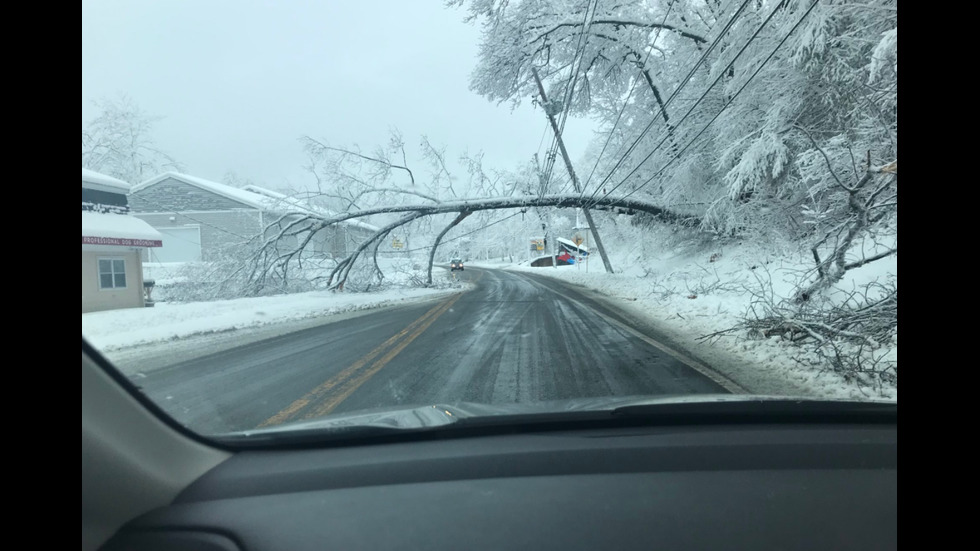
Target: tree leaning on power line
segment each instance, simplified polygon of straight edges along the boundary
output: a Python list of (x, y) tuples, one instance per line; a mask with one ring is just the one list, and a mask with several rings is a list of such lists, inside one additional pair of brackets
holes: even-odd
[[(587, 194), (607, 190), (638, 195), (664, 205), (680, 203), (699, 205), (706, 226), (720, 233), (764, 234), (797, 240), (809, 230), (800, 214), (802, 206), (815, 207), (808, 192), (813, 178), (829, 178), (829, 173), (815, 174), (798, 163), (813, 150), (811, 142), (787, 131), (795, 125), (807, 127), (828, 153), (871, 150), (875, 164), (897, 159), (897, 6), (893, 0), (872, 0), (860, 3), (814, 2), (738, 2), (641, 0), (628, 3), (598, 0), (593, 18), (582, 17), (591, 1), (527, 0), (517, 4), (500, 0), (452, 0), (449, 4), (467, 8), (467, 20), (482, 22), (484, 29), (478, 64), (473, 74), (471, 87), (490, 101), (519, 103), (535, 95), (532, 69), (538, 68), (549, 94), (559, 98), (574, 81), (579, 83), (568, 110), (600, 120), (609, 142), (595, 160), (597, 177)], [(688, 144), (686, 152), (678, 157), (676, 144)], [(588, 38), (580, 43), (576, 40), (583, 32)]]
[[(257, 251), (250, 259), (251, 268), (247, 277), (247, 287), (253, 294), (265, 288), (269, 279), (284, 280), (291, 266), (302, 262), (304, 249), (312, 242), (315, 234), (329, 227), (349, 220), (382, 214), (403, 214), (400, 218), (382, 227), (360, 243), (350, 254), (339, 262), (327, 277), (327, 288), (342, 291), (355, 263), (367, 249), (395, 230), (419, 219), (456, 212), (457, 218), (437, 236), (429, 256), (429, 273), (431, 273), (435, 249), (446, 232), (472, 213), (480, 211), (514, 209), (525, 210), (538, 207), (611, 209), (618, 208), (647, 213), (672, 223), (697, 228), (700, 220), (673, 212), (656, 205), (639, 199), (610, 197), (592, 198), (574, 194), (540, 196), (512, 196), (457, 200), (426, 204), (416, 204), (380, 207), (342, 214), (328, 218), (313, 214), (293, 215), (288, 225), (277, 232), (268, 232), (258, 245)], [(282, 249), (283, 237), (299, 237), (290, 248)], [(274, 221), (269, 227), (281, 227), (280, 221)]]

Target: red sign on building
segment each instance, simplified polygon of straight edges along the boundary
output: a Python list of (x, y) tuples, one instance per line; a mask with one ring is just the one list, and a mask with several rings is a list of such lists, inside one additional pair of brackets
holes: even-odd
[(99, 245), (130, 246), (128, 247), (162, 247), (162, 240), (131, 239), (125, 238), (100, 237), (88, 236), (82, 236), (82, 244)]

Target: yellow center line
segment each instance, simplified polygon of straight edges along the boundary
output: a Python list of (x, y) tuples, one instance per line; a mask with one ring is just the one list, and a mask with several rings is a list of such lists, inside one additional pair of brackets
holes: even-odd
[[(462, 295), (458, 294), (450, 299), (437, 305), (393, 336), (339, 373), (318, 386), (273, 416), (261, 423), (257, 428), (261, 428), (283, 423), (296, 417), (298, 413), (312, 403), (330, 393), (339, 385), (344, 384), (340, 399), (334, 398), (317, 408), (315, 413), (308, 414), (303, 418), (310, 418), (328, 413), (389, 361), (409, 343), (430, 326), (433, 321), (452, 306)], [(368, 376), (357, 376), (358, 372), (379, 355), (411, 332), (411, 337), (395, 348), (367, 370)], [(329, 405), (325, 413), (319, 412)], [(351, 381), (358, 381), (352, 388)]]
[(450, 308), (461, 295), (457, 295), (449, 301), (436, 313), (419, 326), (415, 331), (377, 361), (369, 368), (361, 372), (355, 377), (345, 380), (339, 380), (331, 387), (340, 385), (338, 392), (332, 395), (328, 400), (316, 407), (314, 411), (304, 416), (304, 418), (317, 418), (328, 414), (363, 384), (386, 365), (406, 347), (426, 330), (445, 312)]

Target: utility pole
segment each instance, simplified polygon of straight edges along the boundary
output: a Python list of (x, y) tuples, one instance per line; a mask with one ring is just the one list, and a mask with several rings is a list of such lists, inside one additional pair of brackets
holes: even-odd
[[(533, 75), (536, 81), (545, 111), (553, 130), (561, 153), (567, 169), (571, 178), (576, 192), (581, 193), (581, 186), (573, 168), (557, 124), (554, 117), (555, 113), (550, 109), (544, 89), (536, 68), (532, 67)], [(606, 254), (589, 209), (583, 207), (582, 210), (588, 224), (590, 231), (595, 239), (597, 248), (604, 265), (607, 273), (613, 273), (613, 269), (609, 260)]]

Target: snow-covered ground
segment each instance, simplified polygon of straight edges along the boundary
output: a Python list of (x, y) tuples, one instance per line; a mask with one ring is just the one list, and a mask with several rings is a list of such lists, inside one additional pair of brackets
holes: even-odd
[[(458, 283), (453, 286), (446, 284), (430, 289), (400, 287), (371, 293), (337, 293), (321, 291), (284, 295), (189, 303), (173, 303), (159, 302), (153, 307), (82, 313), (82, 335), (99, 350), (106, 352), (137, 346), (165, 342), (171, 342), (193, 337), (273, 325), (286, 325), (309, 321), (316, 322), (340, 314), (427, 299), (459, 291), (463, 286)], [(440, 268), (433, 275), (448, 279), (448, 270)]]

